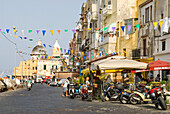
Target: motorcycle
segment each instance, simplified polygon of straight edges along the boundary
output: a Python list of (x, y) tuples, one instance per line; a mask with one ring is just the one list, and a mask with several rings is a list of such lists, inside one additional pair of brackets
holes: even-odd
[(130, 97), (129, 99), (130, 95), (134, 92), (127, 89), (124, 89), (120, 94), (119, 92), (120, 98), (119, 99), (122, 104), (126, 104), (129, 103)]
[(82, 100), (86, 100), (85, 99), (89, 101), (92, 101), (92, 96), (93, 86), (91, 85), (88, 87), (84, 87), (86, 86), (81, 87), (80, 99), (81, 98)]
[(29, 92), (31, 89), (31, 85), (32, 87), (31, 83), (28, 83), (27, 86)]
[(74, 97), (80, 94), (79, 91), (79, 86), (78, 88), (76, 83), (74, 84), (70, 84), (69, 97), (73, 99), (76, 98)]
[(149, 103), (147, 102), (152, 101), (155, 105), (155, 106), (157, 109), (160, 105), (162, 109), (165, 110), (167, 109), (167, 106), (165, 102), (165, 97), (163, 100), (162, 94), (163, 96), (162, 92), (162, 89), (160, 88), (152, 88), (151, 90), (151, 86), (145, 86), (144, 91), (143, 90), (141, 91), (133, 91), (135, 92), (131, 95), (130, 100), (130, 102), (133, 104), (141, 103), (142, 100), (144, 103)]

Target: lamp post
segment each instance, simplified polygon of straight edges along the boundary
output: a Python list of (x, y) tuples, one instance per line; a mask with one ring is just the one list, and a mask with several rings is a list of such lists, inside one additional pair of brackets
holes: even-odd
[[(15, 40), (15, 84), (16, 82), (16, 49), (17, 51), (16, 44), (16, 37)], [(17, 31), (15, 26), (13, 27), (14, 31), (13, 31), (15, 34), (15, 36)]]

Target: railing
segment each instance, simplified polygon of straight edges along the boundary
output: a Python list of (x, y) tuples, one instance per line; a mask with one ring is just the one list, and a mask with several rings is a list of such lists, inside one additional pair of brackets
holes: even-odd
[(116, 43), (116, 38), (114, 37), (107, 37), (103, 38), (103, 39), (102, 43), (101, 40), (98, 44), (98, 46), (103, 45), (109, 43)]
[(106, 16), (112, 14), (112, 5), (109, 5), (103, 9), (103, 16)]

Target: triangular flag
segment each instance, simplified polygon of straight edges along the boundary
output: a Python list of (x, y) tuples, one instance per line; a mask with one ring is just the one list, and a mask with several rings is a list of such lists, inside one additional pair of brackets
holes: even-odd
[(16, 38), (18, 37), (16, 35), (12, 35)]
[(68, 32), (68, 29), (63, 30), (66, 32)]
[(44, 47), (47, 47), (45, 46), (47, 45), (43, 44)]
[(27, 37), (24, 37), (24, 39), (27, 39)]
[(4, 31), (3, 34), (6, 34)]
[(66, 53), (66, 49), (64, 49), (64, 53)]
[(6, 32), (9, 33), (9, 29), (6, 29)]
[(72, 31), (74, 34), (76, 30), (74, 29)]
[(91, 31), (91, 28), (89, 28), (87, 29)]
[(130, 31), (132, 26), (133, 25), (128, 25), (127, 28), (128, 26), (128, 31)]
[(68, 55), (70, 52), (70, 50), (68, 50)]
[(22, 39), (22, 37), (20, 35), (19, 37)]
[(137, 24), (136, 27), (138, 31), (140, 27), (140, 24)]
[(57, 30), (57, 31), (59, 34), (60, 36), (61, 34), (61, 30)]
[(62, 48), (60, 48), (60, 49), (62, 53)]
[(29, 41), (33, 41), (33, 39), (29, 39)]
[(24, 35), (24, 30), (20, 30), (22, 31), (22, 35)]
[(96, 30), (100, 30), (100, 28), (96, 28)]
[(50, 31), (53, 36), (53, 30), (50, 30)]
[(28, 33), (31, 33), (32, 31), (33, 30), (28, 30)]
[(1, 28), (0, 31), (2, 30)]
[(162, 29), (163, 21), (159, 21), (159, 24)]
[(155, 30), (157, 27), (158, 23), (157, 22), (153, 22), (154, 28)]
[(112, 27), (113, 33), (114, 35), (115, 33), (116, 27)]
[(42, 30), (43, 36), (45, 35), (46, 31), (47, 30)]
[(18, 30), (13, 30), (14, 33), (18, 32), (16, 31)]
[(124, 32), (125, 26), (121, 26), (122, 31)]
[(37, 34), (41, 31), (40, 30), (36, 30)]
[(50, 44), (49, 47), (52, 47)]

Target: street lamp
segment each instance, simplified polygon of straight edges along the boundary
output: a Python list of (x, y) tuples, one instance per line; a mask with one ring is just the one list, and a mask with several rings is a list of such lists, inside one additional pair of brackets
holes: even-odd
[[(16, 37), (15, 40), (15, 84), (16, 82), (16, 49), (17, 51), (16, 44)], [(17, 31), (15, 26), (13, 27), (14, 31), (13, 31), (15, 34), (15, 36)]]

